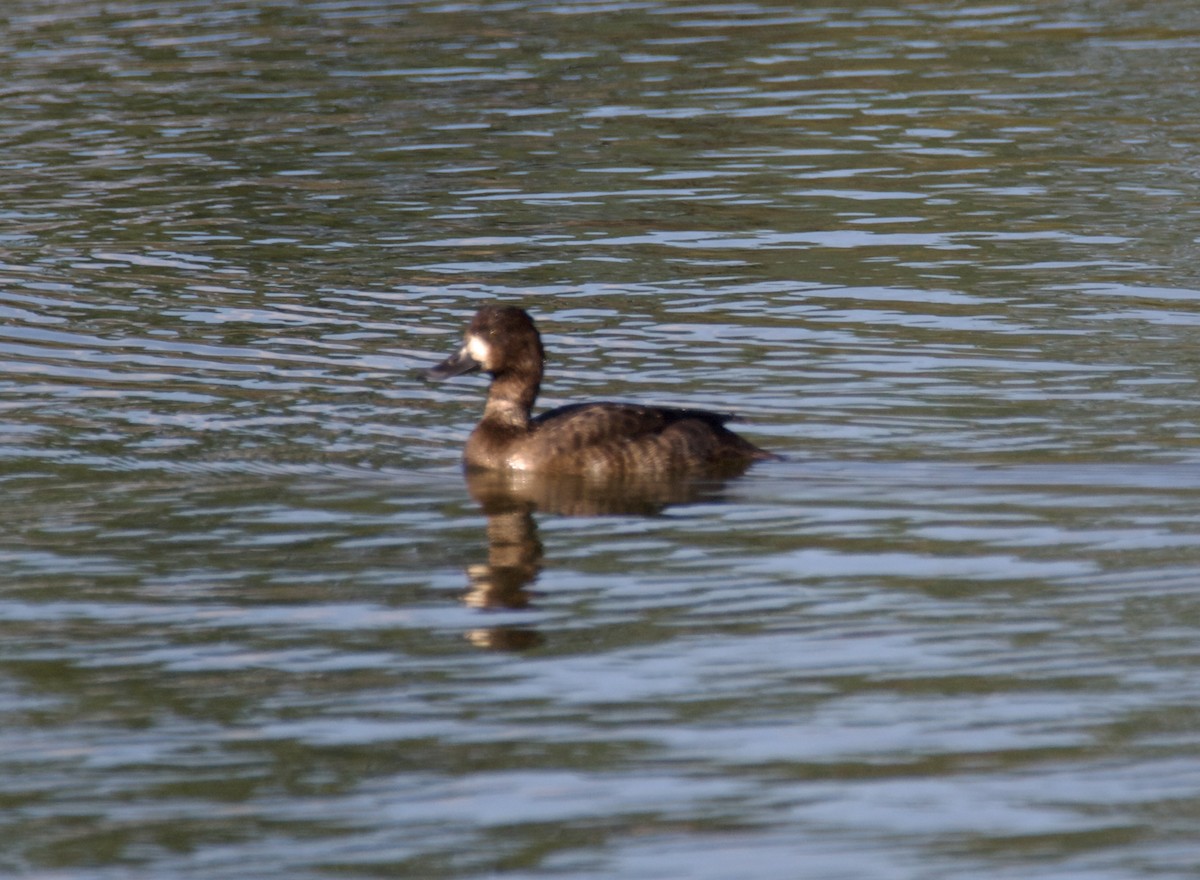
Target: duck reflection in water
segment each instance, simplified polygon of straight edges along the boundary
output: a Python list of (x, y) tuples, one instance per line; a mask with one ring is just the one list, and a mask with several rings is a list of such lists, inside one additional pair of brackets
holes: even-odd
[[(531, 606), (530, 588), (542, 569), (543, 549), (534, 515), (538, 512), (577, 517), (619, 515), (650, 517), (660, 514), (669, 505), (719, 501), (728, 479), (721, 477), (628, 478), (601, 482), (580, 477), (520, 472), (468, 470), (465, 475), (468, 491), (487, 517), (488, 561), (468, 566), (469, 589), (462, 599), (467, 605), (490, 609), (519, 609)], [(509, 650), (523, 650), (541, 645), (541, 635), (531, 628), (506, 626), (476, 629), (468, 633), (468, 639), (476, 646)]]
[(438, 381), (482, 369), (492, 377), (483, 417), (468, 439), (463, 457), (469, 490), (488, 516), (489, 563), (470, 567), (471, 590), (466, 601), (481, 607), (523, 608), (529, 603), (527, 588), (541, 570), (542, 550), (532, 515), (535, 509), (563, 515), (656, 514), (666, 506), (709, 498), (722, 480), (742, 474), (755, 461), (777, 458), (724, 427), (733, 416), (701, 410), (609, 402), (572, 404), (532, 416), (544, 369), (544, 348), (531, 316), (514, 306), (484, 306), (468, 325), (461, 349), (425, 374)]

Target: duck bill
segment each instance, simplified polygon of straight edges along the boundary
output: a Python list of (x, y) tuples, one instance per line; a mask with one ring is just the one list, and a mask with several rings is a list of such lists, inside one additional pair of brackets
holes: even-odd
[(437, 365), (425, 371), (425, 376), (431, 380), (441, 381), (476, 371), (481, 369), (482, 365), (472, 357), (464, 347)]

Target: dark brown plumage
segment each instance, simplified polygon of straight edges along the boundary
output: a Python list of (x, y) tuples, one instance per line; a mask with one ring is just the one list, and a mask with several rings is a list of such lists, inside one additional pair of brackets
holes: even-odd
[(544, 352), (536, 326), (525, 311), (511, 306), (485, 306), (479, 310), (467, 328), (463, 348), (426, 373), (432, 379), (446, 379), (482, 368), (493, 377), (483, 417), (468, 439), (463, 460), (468, 468), (571, 474), (603, 478), (642, 474), (738, 474), (755, 460), (778, 458), (723, 427), (733, 416), (705, 411), (609, 402), (573, 404), (530, 417), (543, 374)]

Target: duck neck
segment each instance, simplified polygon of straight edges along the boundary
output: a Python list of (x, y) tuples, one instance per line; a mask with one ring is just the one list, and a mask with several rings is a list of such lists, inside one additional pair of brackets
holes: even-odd
[(523, 431), (528, 430), (531, 411), (537, 396), (542, 376), (540, 369), (531, 371), (507, 372), (495, 376), (490, 387), (483, 419), (487, 422)]

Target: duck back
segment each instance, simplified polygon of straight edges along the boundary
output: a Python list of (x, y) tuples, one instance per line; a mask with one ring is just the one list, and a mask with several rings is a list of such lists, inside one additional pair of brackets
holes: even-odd
[(541, 414), (531, 420), (527, 432), (516, 433), (479, 424), (469, 440), (465, 456), (468, 467), (528, 470), (605, 477), (637, 473), (652, 474), (730, 473), (743, 471), (752, 461), (775, 458), (724, 427), (734, 416), (701, 410), (658, 407), (612, 402), (591, 402), (563, 406)]

